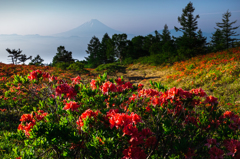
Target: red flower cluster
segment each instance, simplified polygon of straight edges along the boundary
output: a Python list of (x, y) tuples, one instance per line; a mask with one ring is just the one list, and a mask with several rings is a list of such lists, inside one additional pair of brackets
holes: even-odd
[(81, 78), (82, 77), (78, 76), (74, 78), (71, 78), (73, 84), (80, 84), (81, 82)]
[(189, 148), (186, 154), (185, 155), (185, 159), (192, 159), (193, 156), (197, 156), (196, 155), (193, 149)]
[(116, 82), (118, 86), (122, 85), (124, 83), (122, 79), (120, 78), (118, 78), (114, 81)]
[(64, 106), (63, 110), (69, 110), (70, 109), (72, 111), (77, 111), (77, 112), (80, 110), (76, 109), (81, 106), (77, 104), (79, 103), (71, 101), (68, 103), (66, 103), (65, 108)]
[(204, 103), (211, 103), (213, 105), (218, 103), (217, 99), (218, 101), (218, 98), (216, 98), (210, 95), (211, 96), (206, 97), (206, 99)]
[(117, 82), (117, 86), (113, 83), (109, 81), (108, 81), (102, 84), (104, 85), (100, 86), (100, 88), (103, 93), (103, 94), (107, 94), (111, 91), (112, 92), (121, 92), (127, 89), (130, 89), (134, 87), (132, 86), (133, 84), (129, 82), (127, 82), (123, 84), (122, 83), (124, 82), (119, 79), (117, 79), (116, 82)]
[(2, 109), (0, 108), (1, 113), (2, 112), (5, 112), (6, 110), (7, 109)]
[(51, 82), (58, 80), (56, 79), (58, 78), (54, 76), (50, 76), (50, 74), (46, 72), (42, 72), (41, 70), (35, 70), (37, 71), (33, 71), (29, 74), (31, 75), (27, 77), (29, 78), (27, 79), (34, 80), (34, 79), (37, 80), (41, 77), (45, 78), (43, 79), (48, 79), (50, 83)]
[(103, 84), (100, 88), (103, 93), (104, 94), (108, 94), (109, 91), (113, 92), (117, 92), (117, 88), (115, 84), (109, 81), (108, 81), (104, 83)]
[(212, 144), (217, 145), (216, 139), (207, 139), (207, 141), (208, 143), (204, 145), (207, 146), (209, 149)]
[(156, 95), (159, 96), (161, 93), (153, 89), (143, 89), (138, 92), (138, 97), (152, 97)]
[[(34, 125), (36, 125), (36, 122), (39, 121), (43, 120), (46, 115), (48, 114), (46, 113), (45, 113), (41, 110), (37, 111), (39, 112), (34, 112), (34, 114), (33, 113), (29, 114), (24, 114), (22, 115), (20, 120), (21, 122), (18, 127), (18, 130), (24, 131), (25, 135), (28, 137), (30, 136), (29, 132), (30, 132)], [(33, 115), (35, 114), (35, 116)]]
[(229, 155), (235, 158), (235, 159), (239, 159), (240, 157), (240, 141), (236, 141), (238, 140), (230, 139), (232, 140), (226, 140), (224, 141), (224, 145), (228, 151), (231, 151), (226, 155)]
[(215, 146), (211, 148), (209, 152), (210, 156), (211, 159), (223, 159), (223, 154), (224, 154), (223, 150), (220, 149)]
[[(118, 109), (114, 110), (115, 109), (111, 109), (107, 114), (107, 116), (109, 119), (110, 126), (111, 128), (116, 127), (117, 129), (119, 128), (123, 128), (129, 125), (132, 125), (134, 122), (135, 126), (138, 122), (142, 121), (141, 120), (140, 116), (137, 115), (132, 112), (131, 115), (129, 115), (122, 113), (117, 113), (118, 111)], [(128, 130), (127, 128), (124, 130)], [(132, 128), (134, 128), (133, 126)]]
[(35, 80), (33, 79), (37, 80), (42, 74), (42, 71), (38, 70), (34, 71), (33, 71), (29, 74), (31, 75), (27, 77), (31, 80)]
[(130, 147), (126, 149), (123, 151), (124, 157), (121, 159), (146, 159), (147, 157), (147, 156), (144, 151), (144, 150), (139, 147), (134, 147), (130, 146)]
[(93, 90), (96, 89), (97, 89), (96, 84), (97, 83), (93, 78), (90, 83), (91, 87)]
[(142, 148), (138, 147), (137, 146), (141, 144), (145, 144), (147, 147), (151, 147), (155, 145), (156, 143), (156, 139), (153, 135), (152, 137), (153, 134), (150, 129), (143, 129), (140, 133), (138, 130), (136, 126), (137, 123), (141, 122), (141, 117), (136, 114), (133, 113), (133, 111), (130, 115), (122, 113), (121, 112), (120, 114), (118, 109), (111, 109), (107, 114), (107, 118), (109, 119), (110, 127), (111, 128), (115, 127), (118, 128), (116, 129), (121, 128), (124, 134), (122, 135), (127, 135), (131, 136), (131, 139), (129, 141), (130, 146), (126, 149), (123, 151), (124, 157), (123, 156), (124, 159), (137, 158), (146, 158), (146, 155)]
[[(103, 94), (107, 94), (107, 96), (109, 92), (121, 92), (127, 89), (133, 88), (132, 84), (133, 86), (133, 84), (129, 82), (124, 83), (121, 78), (119, 78), (115, 80), (116, 84), (113, 83), (109, 81), (107, 81), (104, 83), (99, 87), (100, 89), (103, 93)], [(97, 87), (96, 85), (97, 83), (97, 80), (96, 82), (93, 78), (90, 83), (91, 87), (93, 90), (98, 88)]]
[(132, 89), (133, 88), (133, 84), (131, 82), (127, 82), (125, 83), (122, 85), (121, 85), (123, 89), (123, 90), (128, 89)]
[(49, 78), (49, 82), (53, 82), (57, 80), (57, 77), (53, 76), (50, 76)]
[(192, 116), (188, 115), (186, 115), (185, 120), (186, 125), (187, 124), (191, 123), (197, 127), (198, 127), (198, 123), (200, 123), (198, 116), (197, 118), (196, 118)]
[(64, 98), (72, 99), (75, 98), (75, 97), (77, 94), (73, 87), (71, 87), (66, 83), (64, 83), (56, 87), (55, 92), (56, 90), (56, 96), (60, 96), (61, 98), (61, 94), (64, 94)]
[(90, 109), (87, 110), (80, 116), (78, 121), (76, 122), (79, 127), (78, 128), (78, 129), (82, 129), (80, 128), (84, 126), (84, 124), (83, 120), (87, 118), (87, 117), (91, 118), (92, 116), (95, 120), (97, 116), (100, 112), (101, 111), (95, 111), (95, 112)]
[(190, 93), (192, 93), (196, 95), (196, 96), (203, 97), (207, 97), (207, 95), (204, 91), (204, 90), (201, 89), (203, 88), (197, 88), (199, 89), (194, 89), (190, 90)]
[(230, 124), (228, 125), (230, 129), (235, 130), (235, 131), (240, 129), (240, 118), (239, 116), (234, 114), (234, 113), (230, 111), (226, 111), (219, 119), (223, 124), (224, 122), (224, 121), (229, 119), (230, 120)]

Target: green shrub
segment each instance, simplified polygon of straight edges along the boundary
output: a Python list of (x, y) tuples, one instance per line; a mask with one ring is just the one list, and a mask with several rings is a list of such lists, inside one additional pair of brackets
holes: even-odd
[(125, 72), (125, 67), (124, 67), (117, 63), (108, 63), (110, 64), (105, 64), (99, 65), (96, 69), (96, 71), (100, 71), (99, 72), (103, 71), (107, 73), (108, 73), (112, 74), (110, 73), (121, 72)]
[(135, 61), (138, 62), (142, 64), (146, 64), (156, 66), (156, 65), (160, 65), (166, 62), (167, 62), (167, 57), (166, 59), (165, 55), (160, 54), (157, 54), (148, 56), (142, 57), (141, 57)]
[(124, 65), (132, 64), (137, 60), (135, 60), (131, 57), (129, 57), (125, 59), (122, 61), (123, 66)]
[(78, 61), (76, 62), (71, 64), (66, 68), (69, 70), (80, 71), (84, 69), (84, 64)]
[(69, 67), (70, 63), (62, 62), (58, 62), (60, 63), (57, 63), (53, 66), (64, 70), (68, 68), (66, 67)]

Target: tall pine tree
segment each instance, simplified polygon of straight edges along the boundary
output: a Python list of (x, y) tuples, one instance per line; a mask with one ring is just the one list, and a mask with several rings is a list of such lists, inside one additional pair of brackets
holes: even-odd
[(86, 51), (89, 56), (84, 58), (89, 62), (87, 63), (91, 66), (89, 67), (96, 67), (101, 64), (100, 49), (100, 44), (101, 44), (99, 40), (96, 36), (93, 36), (89, 43)]
[(58, 63), (64, 63), (62, 62), (66, 63), (70, 64), (70, 63), (75, 61), (72, 57), (72, 52), (66, 51), (64, 46), (59, 46), (57, 49), (58, 52), (56, 54), (53, 58), (53, 66), (54, 66)]
[(100, 49), (100, 53), (101, 51), (100, 55), (101, 63), (105, 64), (108, 63), (107, 52), (107, 45), (108, 41), (110, 38), (108, 34), (106, 33), (105, 33), (102, 39)]
[(21, 57), (22, 50), (18, 49), (19, 50), (12, 49), (14, 50), (11, 50), (8, 48), (5, 50), (11, 55), (7, 56), (12, 58), (12, 63), (14, 64), (18, 64), (18, 62), (17, 62), (19, 58), (20, 57)]
[(211, 39), (212, 39), (210, 42), (210, 51), (215, 52), (224, 50), (225, 47), (224, 40), (225, 42), (223, 33), (220, 29), (216, 29), (216, 30), (212, 35)]
[(34, 65), (39, 66), (44, 64), (41, 62), (45, 61), (39, 56), (41, 55), (37, 55), (37, 56), (33, 58), (29, 64), (30, 65)]
[(174, 30), (183, 32), (183, 36), (180, 37), (176, 40), (178, 47), (181, 51), (180, 51), (181, 53), (179, 54), (184, 54), (184, 56), (192, 57), (193, 56), (197, 54), (199, 54), (199, 48), (205, 43), (206, 43), (203, 38), (200, 40), (198, 39), (197, 34), (196, 32), (198, 28), (197, 25), (197, 19), (201, 17), (199, 15), (193, 16), (193, 13), (195, 9), (193, 6), (194, 5), (190, 2), (189, 2), (186, 7), (182, 10), (183, 12), (181, 16), (182, 17), (178, 17), (178, 21), (182, 27), (178, 28), (176, 26)]
[(112, 36), (112, 40), (114, 44), (114, 50), (115, 56), (120, 62), (121, 64), (123, 60), (126, 56), (126, 52), (127, 40), (127, 35), (125, 34), (115, 34)]
[[(232, 36), (236, 36), (240, 35), (235, 33), (237, 32), (233, 31), (236, 30), (239, 26), (236, 27), (232, 27), (233, 24), (237, 22), (237, 20), (236, 20), (232, 22), (230, 22), (231, 12), (227, 11), (227, 12), (223, 14), (223, 16), (222, 23), (216, 23), (216, 24), (221, 30), (223, 34), (225, 41), (224, 39), (225, 43), (226, 50), (227, 49), (232, 45), (233, 45), (233, 44), (234, 40), (238, 40), (236, 38), (232, 38)], [(235, 46), (233, 46), (231, 46), (233, 47)]]

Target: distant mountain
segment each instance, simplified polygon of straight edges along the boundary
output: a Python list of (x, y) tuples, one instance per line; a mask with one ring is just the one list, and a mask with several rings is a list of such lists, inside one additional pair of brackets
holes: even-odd
[(85, 23), (74, 29), (64, 32), (52, 35), (54, 36), (61, 37), (69, 37), (73, 36), (84, 37), (91, 37), (95, 36), (99, 38), (101, 40), (104, 34), (107, 33), (110, 37), (114, 34), (122, 34), (122, 32), (115, 30), (107, 26), (96, 19), (92, 19), (91, 21)]

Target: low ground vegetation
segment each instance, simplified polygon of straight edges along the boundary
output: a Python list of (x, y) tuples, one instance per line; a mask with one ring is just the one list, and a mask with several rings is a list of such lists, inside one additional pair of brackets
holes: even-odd
[[(240, 48), (234, 48), (228, 50), (195, 57), (189, 60), (162, 66), (153, 66), (138, 64), (127, 65), (126, 72), (118, 71), (115, 63), (107, 67), (102, 66), (102, 70), (111, 70), (116, 73), (110, 76), (96, 76), (96, 69), (86, 69), (90, 72), (81, 75), (72, 70), (66, 71), (59, 68), (47, 66), (21, 65), (11, 65), (1, 64), (0, 85), (0, 117), (1, 121), (0, 142), (0, 153), (3, 158), (85, 158), (163, 158), (212, 158), (216, 157), (233, 158), (238, 158), (240, 154), (239, 119), (239, 68), (239, 56)], [(125, 79), (124, 76), (143, 76), (134, 85)]]

